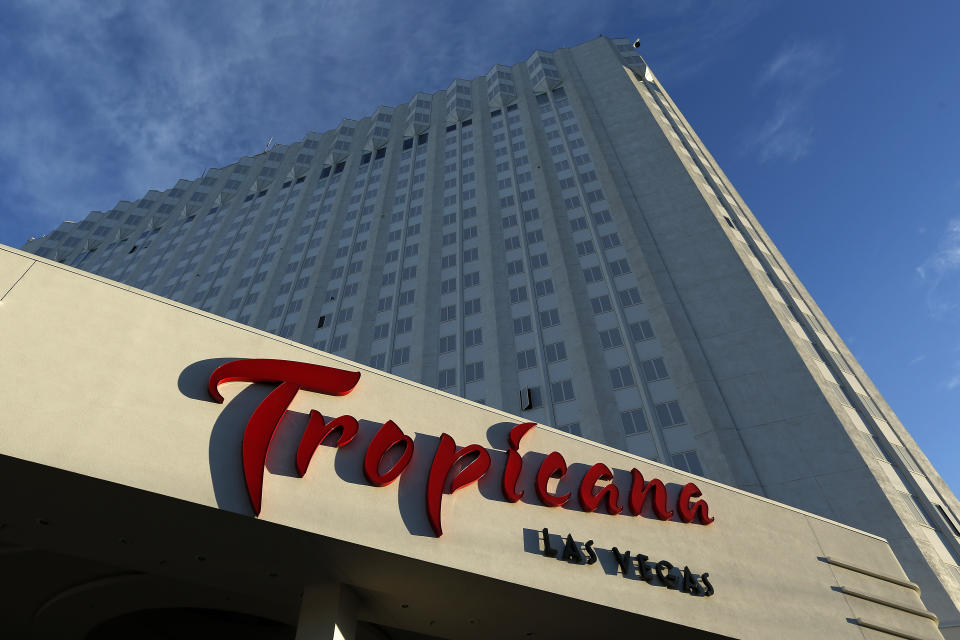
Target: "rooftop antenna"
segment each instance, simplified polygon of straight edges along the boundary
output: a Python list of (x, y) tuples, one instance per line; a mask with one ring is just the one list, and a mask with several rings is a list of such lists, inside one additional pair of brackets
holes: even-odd
[(265, 152), (269, 149), (273, 141), (274, 137), (272, 136), (271, 136), (266, 145), (264, 151)]

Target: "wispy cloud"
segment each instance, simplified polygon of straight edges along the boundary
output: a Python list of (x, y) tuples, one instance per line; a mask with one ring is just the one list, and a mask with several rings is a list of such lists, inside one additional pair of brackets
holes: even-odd
[[(562, 9), (545, 0), (494, 0), (476, 4), (423, 0), (415, 4), (386, 1), (309, 0), (170, 2), (154, 0), (147, 2), (62, 0), (52, 3), (8, 0), (0, 32), (0, 96), (0, 186), (5, 196), (0, 215), (0, 242), (20, 245), (28, 236), (47, 232), (64, 219), (82, 219), (90, 210), (111, 208), (119, 199), (139, 199), (150, 189), (168, 189), (180, 178), (196, 178), (208, 167), (222, 166), (262, 151), (268, 139), (286, 143), (335, 126), (342, 117), (363, 118), (378, 106), (405, 103), (415, 92), (443, 90), (455, 77), (472, 78), (485, 72), (495, 63), (512, 64), (525, 59), (536, 49), (553, 50), (603, 35), (631, 37), (639, 34), (651, 50), (668, 61), (671, 82), (717, 56), (761, 11), (760, 1), (663, 4), (652, 0), (628, 5), (565, 2)], [(636, 33), (630, 25), (643, 25), (644, 33)]]
[[(415, 92), (444, 89), (455, 77), (471, 78), (486, 72), (494, 62), (510, 64), (527, 58), (535, 47), (550, 49), (597, 36), (605, 18), (587, 7), (571, 9), (561, 25), (546, 6), (496, 1), (477, 8), (443, 3), (411, 10), (411, 5), (381, 1), (357, 3), (340, 0), (264, 3), (248, 1), (187, 3), (66, 0), (54, 3), (13, 2), (0, 30), (0, 53), (8, 63), (0, 71), (0, 184), (6, 200), (0, 220), (0, 238), (17, 245), (26, 239), (25, 233), (46, 233), (63, 219), (82, 219), (92, 209), (107, 209), (120, 199), (137, 199), (150, 188), (167, 189), (181, 177), (196, 178), (207, 167), (221, 166), (262, 150), (269, 137), (280, 143), (299, 140), (310, 130), (322, 131), (335, 126), (342, 117), (362, 118), (381, 104), (405, 103)], [(556, 34), (573, 25), (590, 35)], [(9, 237), (25, 227), (24, 237)]]
[[(735, 49), (731, 46), (765, 11), (771, 8), (771, 3), (757, 0), (743, 0), (738, 2), (697, 0), (678, 0), (671, 2), (653, 2), (639, 8), (640, 17), (636, 22), (645, 26), (638, 35), (642, 43), (641, 51), (661, 80), (668, 83), (668, 89), (681, 85), (697, 74), (724, 64), (724, 58), (733, 54)], [(616, 34), (631, 37), (631, 33)]]
[(920, 265), (916, 268), (916, 272), (926, 289), (926, 300), (929, 312), (935, 317), (954, 317), (960, 310), (960, 218), (955, 218), (947, 222), (945, 232), (940, 236), (937, 249)]
[(762, 69), (756, 83), (758, 93), (772, 96), (772, 107), (768, 116), (753, 130), (745, 135), (745, 146), (756, 153), (761, 162), (776, 160), (795, 161), (810, 153), (814, 138), (814, 128), (808, 117), (808, 108), (821, 85), (832, 74), (835, 57), (825, 42), (804, 42), (785, 45)]

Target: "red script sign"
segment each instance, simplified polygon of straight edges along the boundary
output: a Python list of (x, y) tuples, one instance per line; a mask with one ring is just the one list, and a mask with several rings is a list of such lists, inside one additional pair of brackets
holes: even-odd
[[(208, 391), (215, 402), (224, 402), (217, 385), (225, 382), (238, 381), (279, 385), (253, 411), (243, 435), (242, 464), (247, 490), (254, 512), (259, 515), (261, 509), (264, 466), (268, 448), (279, 423), (299, 389), (338, 397), (350, 393), (359, 382), (360, 373), (307, 363), (268, 359), (242, 359), (229, 362), (217, 368), (209, 378)], [(639, 469), (632, 469), (630, 490), (625, 505), (621, 503), (619, 487), (613, 481), (613, 470), (598, 462), (586, 472), (579, 485), (577, 500), (584, 511), (594, 511), (603, 506), (610, 515), (620, 514), (626, 506), (632, 515), (639, 515), (648, 498), (653, 512), (659, 520), (669, 520), (676, 513), (683, 522), (713, 523), (707, 502), (699, 498), (702, 493), (694, 483), (687, 483), (680, 491), (674, 503), (675, 509), (668, 509), (669, 494), (663, 482), (655, 478), (646, 483)], [(477, 482), (490, 470), (491, 458), (487, 449), (475, 443), (459, 448), (450, 434), (442, 433), (429, 470), (425, 496), (427, 517), (436, 536), (442, 535), (441, 506), (444, 490), (452, 469), (459, 468), (450, 481), (450, 493)], [(414, 442), (394, 421), (388, 420), (371, 439), (364, 454), (363, 471), (368, 482), (375, 486), (387, 486), (404, 473), (413, 456)], [(335, 447), (346, 447), (354, 441), (360, 427), (355, 417), (346, 415), (327, 421), (320, 412), (313, 410), (296, 453), (296, 470), (302, 478), (318, 445), (336, 431)], [(521, 423), (512, 428), (508, 437), (507, 458), (501, 481), (503, 497), (510, 502), (518, 502), (525, 493), (516, 487), (524, 464), (519, 449), (523, 437), (535, 427), (535, 423)], [(565, 478), (568, 466), (562, 455), (555, 451), (545, 457), (536, 474), (535, 489), (539, 502), (548, 507), (562, 506), (571, 498), (571, 494), (555, 495), (548, 492), (548, 483), (553, 478)], [(401, 447), (400, 455), (387, 470), (382, 468), (386, 453)], [(612, 481), (601, 487), (596, 486), (599, 481)]]

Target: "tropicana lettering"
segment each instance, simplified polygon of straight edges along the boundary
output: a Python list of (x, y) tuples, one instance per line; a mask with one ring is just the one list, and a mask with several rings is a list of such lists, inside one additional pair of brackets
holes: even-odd
[[(278, 385), (253, 411), (244, 432), (242, 446), (242, 464), (248, 495), (256, 515), (261, 511), (264, 468), (269, 445), (280, 422), (297, 392), (301, 390), (335, 396), (349, 394), (360, 380), (360, 373), (307, 363), (272, 359), (240, 359), (223, 364), (212, 373), (208, 385), (210, 396), (218, 403), (225, 401), (217, 386), (223, 382), (240, 381)], [(463, 461), (469, 460), (451, 478), (449, 494), (476, 482), (485, 476), (491, 465), (490, 453), (478, 443), (459, 448), (450, 434), (442, 433), (429, 470), (425, 497), (428, 520), (436, 536), (442, 535), (441, 506), (445, 486), (452, 470)], [(698, 487), (692, 481), (681, 488), (672, 509), (668, 509), (668, 492), (663, 482), (655, 478), (645, 482), (640, 470), (631, 470), (631, 484), (626, 504), (633, 515), (639, 515), (647, 500), (657, 518), (668, 521), (676, 513), (683, 522), (709, 524), (714, 521)], [(387, 486), (403, 474), (413, 457), (414, 441), (393, 421), (388, 419), (371, 439), (364, 454), (363, 471), (368, 482), (375, 486)], [(296, 471), (303, 477), (318, 446), (337, 431), (333, 447), (345, 447), (354, 441), (359, 429), (357, 419), (347, 414), (328, 421), (317, 410), (312, 410), (296, 453)], [(610, 515), (617, 515), (623, 511), (620, 488), (613, 483), (614, 473), (606, 464), (598, 463), (588, 469), (579, 485), (578, 500), (582, 509), (591, 513), (603, 504)], [(534, 427), (535, 423), (521, 423), (512, 428), (508, 437), (507, 457), (501, 481), (503, 497), (510, 502), (518, 502), (525, 494), (516, 487), (524, 464), (519, 451), (522, 438)], [(567, 473), (567, 463), (559, 452), (553, 451), (543, 460), (536, 474), (535, 489), (539, 501), (545, 506), (556, 507), (566, 503), (572, 494), (556, 495), (547, 490), (552, 478), (563, 479)], [(399, 457), (385, 470), (381, 470), (387, 454), (398, 447)], [(604, 486), (596, 486), (599, 481), (612, 481)]]

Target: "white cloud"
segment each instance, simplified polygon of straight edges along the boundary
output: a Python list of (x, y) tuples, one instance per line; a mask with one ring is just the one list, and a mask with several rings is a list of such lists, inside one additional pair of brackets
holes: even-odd
[[(640, 51), (653, 68), (660, 80), (668, 83), (667, 89), (680, 85), (689, 78), (711, 67), (722, 65), (735, 48), (730, 45), (772, 4), (753, 0), (745, 0), (738, 2), (696, 0), (679, 0), (671, 2), (654, 2), (639, 8), (642, 18), (637, 23), (655, 25), (638, 33), (642, 44)], [(634, 36), (630, 32), (611, 35)]]
[[(250, 0), (183, 2), (101, 0), (97, 2), (72, 0), (44, 3), (12, 0), (0, 32), (0, 54), (10, 54), (0, 73), (0, 186), (8, 203), (0, 216), (0, 240), (19, 245), (28, 235), (46, 233), (64, 219), (81, 220), (90, 209), (108, 210), (120, 199), (139, 199), (150, 189), (167, 189), (180, 178), (196, 179), (206, 168), (225, 165), (261, 151), (269, 138), (286, 144), (303, 138), (307, 131), (332, 129), (342, 117), (363, 118), (380, 105), (405, 103), (415, 92), (443, 90), (455, 77), (472, 78), (486, 72), (494, 63), (513, 64), (528, 57), (535, 48), (551, 50), (599, 36), (639, 36), (624, 25), (624, 6), (580, 3), (521, 2), (498, 0), (476, 5), (427, 0), (415, 5), (378, 0), (357, 3), (340, 0), (254, 2)], [(663, 20), (670, 26), (643, 40), (666, 58), (676, 51), (675, 69), (715, 58), (708, 53), (736, 36), (763, 6), (752, 1), (731, 8), (726, 3), (630, 6), (630, 12)]]
[[(46, 233), (63, 219), (81, 219), (90, 209), (108, 209), (119, 199), (137, 199), (150, 188), (167, 189), (180, 177), (195, 178), (210, 166), (221, 166), (262, 150), (269, 137), (286, 143), (301, 139), (310, 130), (325, 131), (345, 117), (363, 118), (379, 105), (404, 103), (418, 90), (437, 91), (458, 76), (471, 78), (486, 72), (494, 62), (512, 64), (527, 57), (536, 46), (555, 48), (561, 44), (550, 30), (572, 25), (598, 33), (605, 18), (589, 6), (572, 6), (560, 15), (546, 4), (499, 2), (476, 7), (436, 3), (432, 8), (382, 1), (357, 3), (338, 0), (310, 2), (128, 2), (104, 0), (95, 3), (65, 0), (57, 3), (13, 3), (10, 22), (0, 29), (0, 54), (5, 43), (21, 62), (0, 68), (0, 186), (12, 204), (0, 218), (0, 235), (7, 227), (28, 225), (33, 234)], [(543, 41), (531, 41), (530, 33), (543, 33)]]
[(826, 79), (832, 75), (835, 57), (823, 42), (805, 42), (785, 45), (764, 67), (757, 80), (757, 91), (773, 95), (773, 107), (767, 118), (745, 136), (745, 146), (755, 152), (761, 162), (776, 160), (796, 161), (810, 152), (814, 138), (814, 127), (808, 123), (807, 110), (814, 95)]
[(944, 233), (940, 236), (938, 248), (915, 270), (926, 289), (926, 299), (929, 312), (935, 317), (955, 316), (960, 309), (960, 217), (948, 221)]
[(759, 85), (771, 83), (790, 86), (805, 92), (812, 90), (829, 71), (832, 64), (832, 60), (823, 43), (806, 42), (789, 44), (782, 48), (772, 60), (768, 62), (758, 81)]

